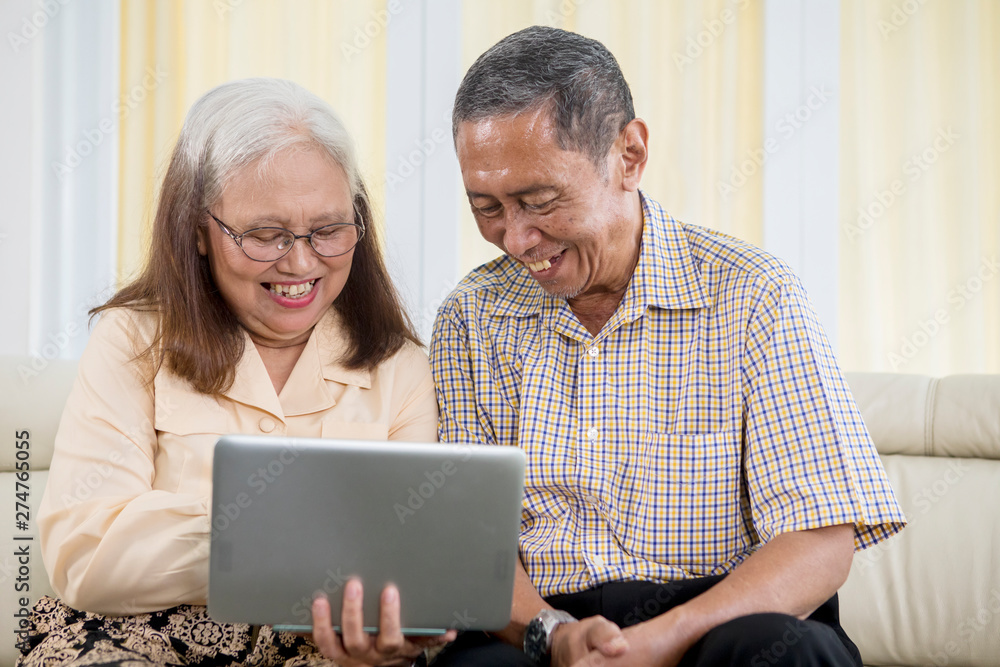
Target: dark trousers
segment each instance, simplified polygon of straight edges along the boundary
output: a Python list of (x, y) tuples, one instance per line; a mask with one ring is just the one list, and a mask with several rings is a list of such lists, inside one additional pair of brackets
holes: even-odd
[[(827, 666), (862, 667), (859, 651), (840, 626), (838, 598), (834, 595), (804, 621), (788, 615), (775, 613), (754, 614), (734, 619), (711, 630), (686, 653), (680, 665), (684, 667), (718, 667), (727, 665), (753, 667)], [(607, 584), (575, 594), (557, 595), (546, 599), (548, 603), (579, 618), (601, 615), (623, 627), (634, 625), (658, 616), (706, 591), (724, 577), (715, 576), (663, 584), (640, 582), (620, 582)], [(461, 634), (458, 639), (443, 650), (433, 662), (434, 667), (494, 666), (528, 667), (532, 665), (520, 649), (503, 643), (487, 633), (470, 631)]]

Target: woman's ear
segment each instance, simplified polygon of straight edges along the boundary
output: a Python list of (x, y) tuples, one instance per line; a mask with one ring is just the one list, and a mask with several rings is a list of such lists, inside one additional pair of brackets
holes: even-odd
[(197, 246), (198, 251), (201, 256), (207, 256), (208, 250), (207, 228), (203, 225), (199, 225), (196, 230)]

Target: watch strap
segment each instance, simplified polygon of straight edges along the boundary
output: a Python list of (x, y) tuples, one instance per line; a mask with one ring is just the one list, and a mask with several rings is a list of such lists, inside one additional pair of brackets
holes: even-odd
[(575, 617), (565, 611), (552, 609), (543, 609), (530, 622), (526, 631), (524, 651), (529, 658), (534, 660), (539, 664), (547, 664), (551, 650), (552, 638), (554, 631), (559, 625), (577, 621)]

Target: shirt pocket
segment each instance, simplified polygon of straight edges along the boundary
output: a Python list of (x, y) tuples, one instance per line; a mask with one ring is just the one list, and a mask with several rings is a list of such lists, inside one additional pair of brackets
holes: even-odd
[(322, 422), (321, 433), (323, 438), (346, 440), (367, 440), (384, 441), (388, 440), (389, 425), (377, 422), (353, 422), (329, 419)]
[(684, 569), (695, 574), (709, 574), (716, 567), (729, 561), (739, 549), (741, 528), (740, 491), (740, 433), (727, 431), (701, 434), (652, 434), (628, 456), (626, 469), (619, 479), (621, 485), (616, 494), (623, 501), (617, 532), (626, 551), (639, 558)]
[(214, 447), (220, 436), (233, 432), (233, 426), (224, 411), (210, 396), (165, 393), (157, 396), (154, 423), (157, 434), (157, 448), (154, 458), (155, 474), (153, 484), (154, 489), (182, 493), (191, 493), (206, 496), (211, 492), (212, 464)]

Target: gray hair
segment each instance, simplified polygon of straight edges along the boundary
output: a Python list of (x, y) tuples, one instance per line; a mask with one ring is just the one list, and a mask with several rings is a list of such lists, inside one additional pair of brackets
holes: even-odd
[(481, 55), (467, 72), (457, 92), (453, 112), (453, 137), (457, 138), (460, 122), (474, 122), (497, 116), (515, 115), (551, 104), (559, 148), (585, 153), (602, 173), (606, 173), (606, 156), (617, 135), (635, 117), (631, 92), (615, 58), (602, 43), (581, 35), (550, 27), (533, 26), (507, 36)]
[(272, 159), (281, 152), (295, 147), (320, 149), (346, 172), (353, 199), (363, 192), (354, 145), (341, 120), (324, 100), (292, 81), (272, 78), (249, 78), (224, 83), (204, 94), (190, 109), (178, 140), (177, 155), (201, 181), (202, 206), (207, 208), (218, 201), (227, 182), (240, 170), (253, 166), (263, 178)]

